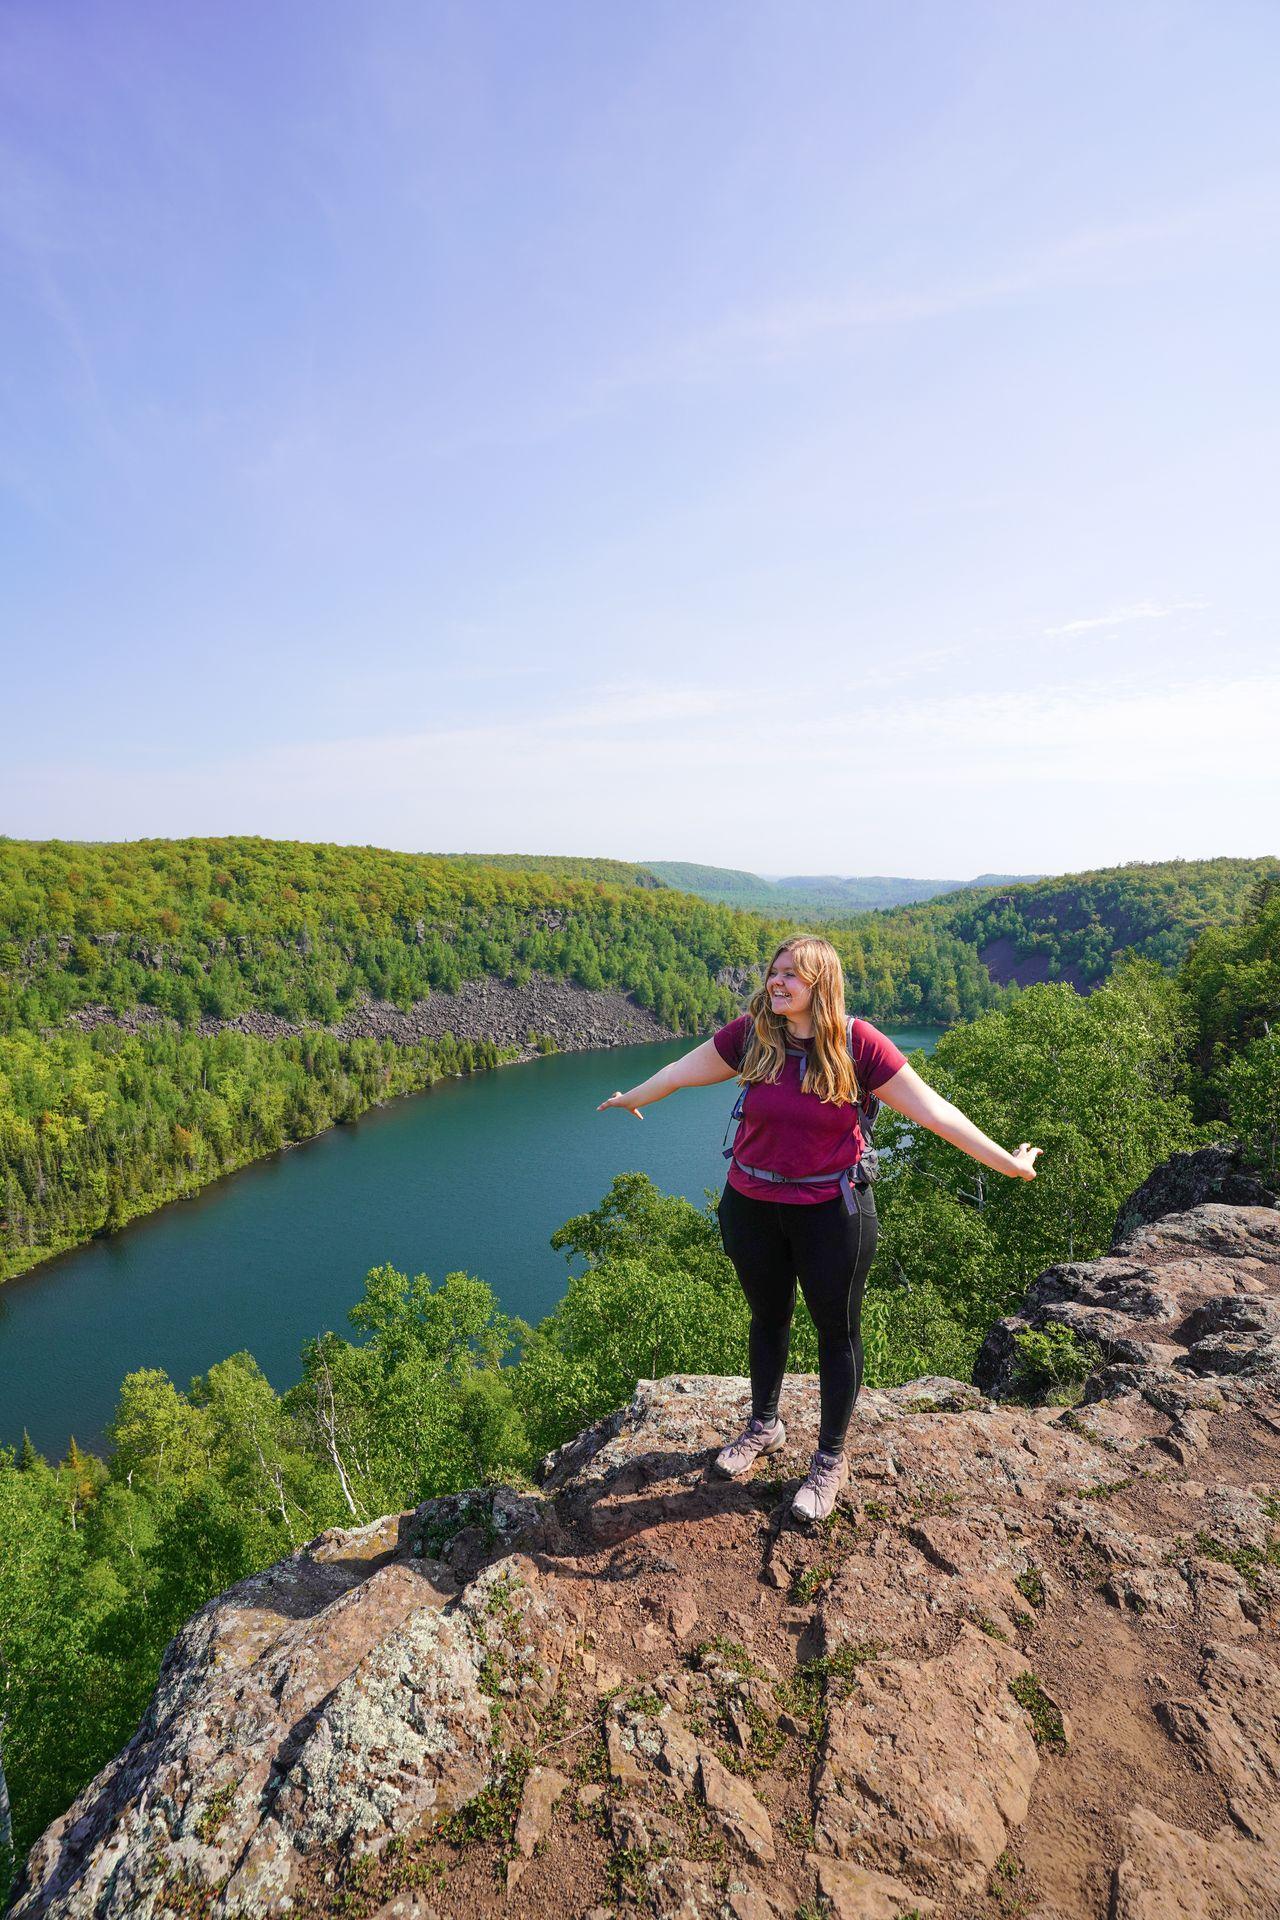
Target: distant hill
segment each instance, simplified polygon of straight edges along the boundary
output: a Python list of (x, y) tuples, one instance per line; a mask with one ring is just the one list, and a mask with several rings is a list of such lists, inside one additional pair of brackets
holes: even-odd
[(763, 902), (776, 903), (776, 894), (772, 883), (752, 872), (677, 861), (645, 861), (644, 869), (654, 874), (664, 885), (724, 904), (751, 907)]
[[(684, 862), (649, 861), (641, 868), (668, 887), (779, 921), (827, 930), (864, 951), (872, 939), (878, 952), (891, 948), (905, 956), (908, 979), (897, 991), (895, 1013), (909, 1016), (910, 981), (920, 984), (925, 1005), (949, 1004), (946, 989), (939, 990), (921, 944), (945, 932), (954, 941), (942, 972), (953, 966), (956, 952), (968, 952), (998, 989), (1058, 980), (1086, 993), (1106, 979), (1119, 956), (1130, 949), (1170, 970), (1182, 963), (1193, 940), (1207, 928), (1236, 926), (1256, 884), (1280, 872), (1275, 856), (1141, 863), (1055, 876), (981, 875), (967, 882), (875, 876), (797, 875), (775, 877)], [(856, 967), (850, 989), (861, 998)], [(966, 985), (961, 998), (971, 1000), (973, 988)]]
[(652, 868), (608, 858), (521, 854), (492, 854), (453, 853), (424, 855), (420, 857), (442, 860), (457, 866), (540, 873), (558, 879), (602, 882), (606, 884), (655, 888), (664, 884)]
[(836, 918), (872, 910), (883, 910), (973, 888), (1017, 884), (1039, 879), (1040, 875), (983, 875), (971, 881), (880, 876), (843, 876), (835, 875), (768, 877), (752, 872), (674, 861), (647, 861), (641, 870), (655, 875), (668, 886), (722, 904), (770, 914)]
[(797, 903), (810, 902), (814, 909), (840, 913), (887, 909), (923, 901), (954, 892), (999, 885), (1021, 884), (1041, 879), (1041, 875), (983, 875), (973, 880), (919, 879), (891, 876), (785, 876), (773, 882), (779, 893)]
[(941, 927), (976, 951), (996, 986), (1024, 986), (1059, 980), (1085, 993), (1103, 982), (1122, 953), (1132, 950), (1170, 970), (1182, 962), (1193, 940), (1207, 929), (1236, 926), (1256, 886), (1280, 875), (1280, 861), (1273, 856), (1150, 863), (1133, 862), (1112, 868), (1056, 876), (1021, 885), (1000, 883), (983, 890), (971, 889), (896, 910), (884, 919), (903, 935)]

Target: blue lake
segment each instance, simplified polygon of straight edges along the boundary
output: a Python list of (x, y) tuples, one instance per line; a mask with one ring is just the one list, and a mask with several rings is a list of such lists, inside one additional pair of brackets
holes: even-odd
[[(442, 1083), (223, 1179), (202, 1192), (0, 1286), (0, 1445), (18, 1442), (25, 1427), (42, 1453), (58, 1458), (72, 1433), (82, 1445), (99, 1448), (124, 1374), (141, 1367), (162, 1367), (180, 1387), (225, 1355), (247, 1347), (279, 1390), (297, 1381), (301, 1342), (329, 1327), (348, 1333), (346, 1312), (360, 1297), (366, 1271), (385, 1262), (435, 1279), (461, 1268), (489, 1282), (503, 1308), (534, 1323), (556, 1306), (568, 1269), (548, 1238), (566, 1219), (597, 1204), (618, 1172), (641, 1169), (662, 1188), (700, 1202), (723, 1182), (721, 1143), (736, 1084), (688, 1090), (650, 1107), (643, 1120), (594, 1108), (617, 1087), (632, 1087), (694, 1043), (688, 1041), (561, 1055)], [(930, 1051), (938, 1035), (932, 1030), (892, 1030), (902, 1048)]]

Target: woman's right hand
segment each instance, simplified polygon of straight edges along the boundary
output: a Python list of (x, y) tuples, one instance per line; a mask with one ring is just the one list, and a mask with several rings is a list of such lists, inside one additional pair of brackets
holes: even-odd
[(632, 1112), (637, 1119), (643, 1119), (643, 1115), (638, 1106), (630, 1104), (628, 1097), (621, 1092), (615, 1092), (615, 1094), (598, 1105), (597, 1111), (603, 1111), (610, 1108), (619, 1108)]

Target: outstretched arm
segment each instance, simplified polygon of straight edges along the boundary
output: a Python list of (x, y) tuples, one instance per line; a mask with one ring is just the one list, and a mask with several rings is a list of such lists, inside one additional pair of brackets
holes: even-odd
[(644, 1118), (639, 1109), (644, 1105), (666, 1097), (682, 1088), (713, 1084), (735, 1078), (736, 1070), (726, 1064), (710, 1038), (687, 1054), (665, 1066), (643, 1083), (627, 1092), (619, 1092), (599, 1104), (598, 1111), (616, 1107), (630, 1110), (639, 1118)]
[(1035, 1178), (1035, 1159), (1043, 1150), (1023, 1142), (1014, 1153), (1009, 1153), (989, 1138), (956, 1107), (933, 1089), (908, 1065), (903, 1066), (890, 1080), (875, 1090), (877, 1097), (909, 1120), (924, 1126), (990, 1168), (1010, 1176), (1029, 1180)]

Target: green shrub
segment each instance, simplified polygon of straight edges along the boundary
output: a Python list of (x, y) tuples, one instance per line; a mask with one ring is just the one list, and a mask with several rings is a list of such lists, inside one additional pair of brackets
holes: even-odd
[(1025, 1330), (1014, 1335), (1016, 1352), (1011, 1381), (1013, 1391), (1010, 1397), (1023, 1404), (1074, 1405), (1080, 1398), (1084, 1382), (1103, 1357), (1096, 1344), (1080, 1337), (1068, 1327), (1052, 1323), (1040, 1330)]

